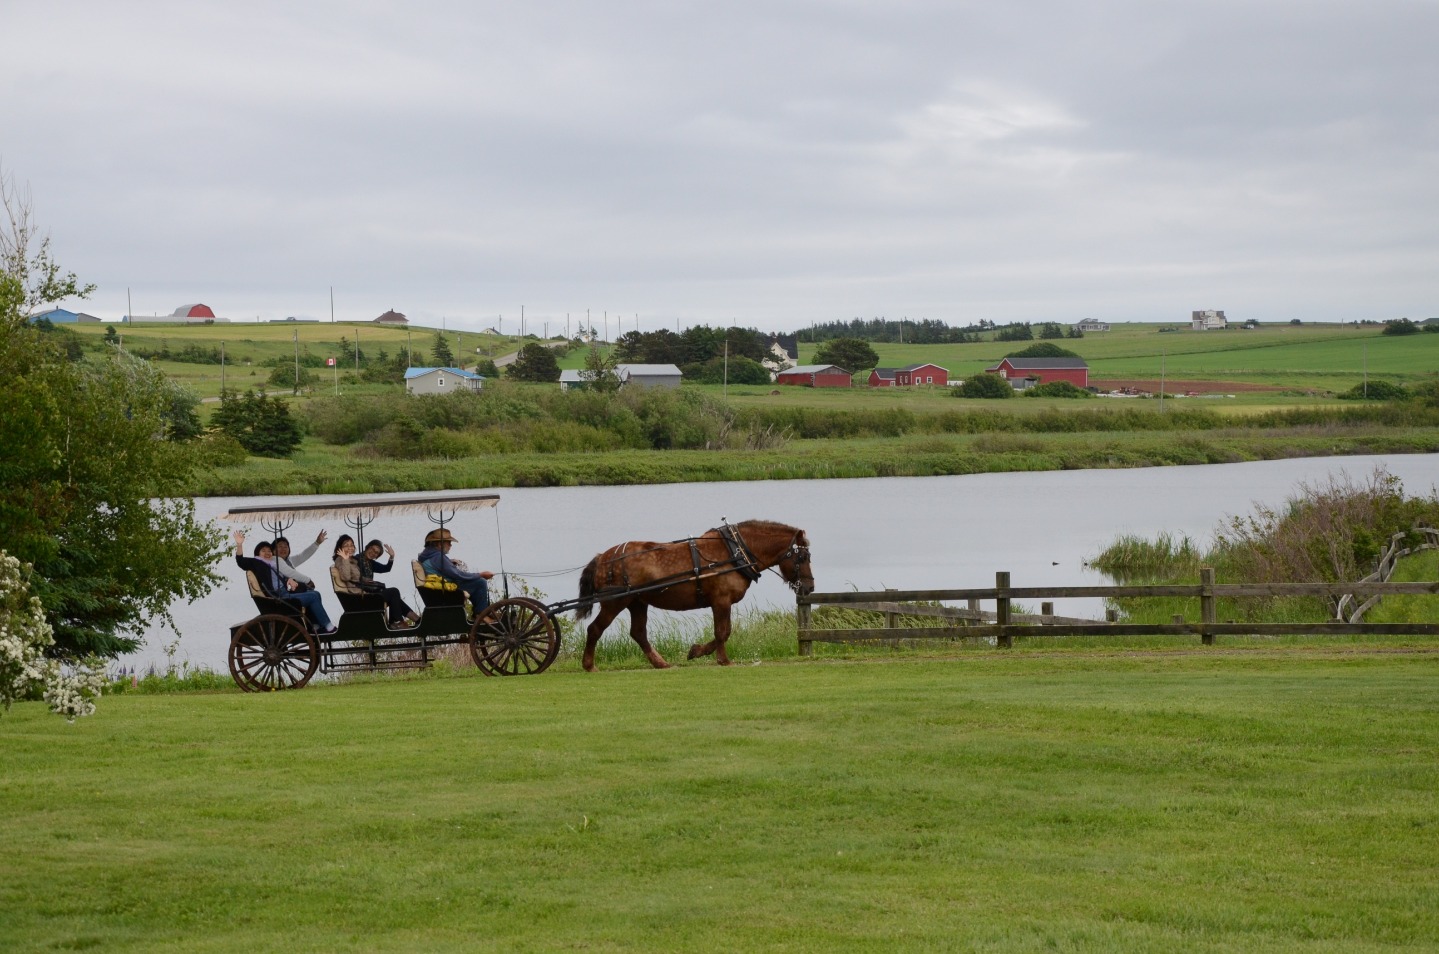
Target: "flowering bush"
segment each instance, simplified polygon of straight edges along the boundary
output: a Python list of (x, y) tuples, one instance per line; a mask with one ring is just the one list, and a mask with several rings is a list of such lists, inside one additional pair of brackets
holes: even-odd
[(91, 662), (62, 667), (59, 662), (44, 657), (44, 650), (54, 642), (52, 630), (46, 619), (40, 601), (30, 593), (26, 565), (0, 550), (0, 701), (7, 711), (14, 701), (40, 694), (53, 711), (73, 722), (78, 717), (92, 714), (103, 685), (103, 675), (100, 667)]

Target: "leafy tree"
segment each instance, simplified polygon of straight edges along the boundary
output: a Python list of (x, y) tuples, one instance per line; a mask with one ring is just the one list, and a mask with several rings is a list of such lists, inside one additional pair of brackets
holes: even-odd
[(249, 453), (258, 456), (288, 458), (302, 441), (299, 423), (290, 415), (288, 404), (279, 398), (248, 389), (243, 395), (228, 391), (221, 395), (221, 407), (212, 415), (211, 426), (237, 440)]
[(987, 372), (983, 372), (970, 377), (959, 387), (955, 389), (955, 396), (963, 398), (1005, 399), (1014, 397), (1014, 389), (1007, 379), (997, 374)]
[(618, 361), (618, 353), (615, 349), (607, 353), (592, 344), (586, 357), (585, 369), (581, 376), (587, 381), (590, 389), (599, 392), (612, 392), (618, 390), (621, 383), (616, 372)]
[(1357, 384), (1349, 390), (1336, 395), (1339, 399), (1352, 400), (1387, 401), (1404, 400), (1410, 396), (1403, 386), (1382, 380), (1372, 380), (1365, 383)]
[(1061, 339), (1065, 337), (1065, 329), (1059, 324), (1055, 322), (1046, 322), (1041, 324), (1038, 337), (1045, 340)]
[(107, 324), (103, 340), (108, 344), (114, 345), (118, 345), (120, 341), (120, 337), (113, 325)]
[(515, 360), (507, 369), (507, 377), (519, 381), (546, 382), (555, 382), (559, 380), (560, 370), (553, 352), (548, 348), (538, 343), (528, 343), (521, 348)]
[(698, 383), (718, 384), (727, 381), (731, 384), (768, 384), (771, 380), (769, 371), (756, 361), (742, 356), (731, 356), (728, 360), (728, 368), (724, 357), (716, 357), (702, 363), (686, 365), (682, 368), (684, 379)]
[(492, 359), (485, 358), (477, 361), (473, 369), (474, 372), (482, 376), (491, 378), (498, 377), (500, 373)]
[(289, 361), (281, 361), (272, 369), (268, 379), (268, 384), (274, 387), (290, 389), (293, 394), (298, 394), (302, 388), (311, 388), (315, 386), (317, 379), (316, 374), (309, 368), (302, 365), (298, 368), (298, 378), (295, 365)]
[(1031, 326), (1027, 321), (1020, 323), (1014, 323), (998, 330), (995, 337), (997, 341), (1023, 341), (1032, 340), (1034, 336)]
[(877, 366), (880, 358), (868, 342), (852, 338), (839, 338), (827, 342), (818, 349), (814, 359), (816, 363), (836, 365), (852, 373)]
[(1398, 336), (1415, 334), (1421, 331), (1420, 326), (1408, 318), (1401, 318), (1393, 321), (1386, 322), (1382, 334), (1388, 336)]
[(1077, 353), (1049, 342), (1038, 342), (1018, 351), (1009, 353), (1004, 357), (1015, 358), (1035, 358), (1080, 357)]
[(7, 635), (0, 642), (0, 702), (7, 711), (15, 700), (42, 695), (54, 712), (67, 716), (70, 720), (93, 713), (103, 685), (103, 669), (98, 665), (72, 666), (67, 673), (55, 660), (45, 660), (44, 655), (54, 644), (53, 630), (46, 619), (43, 605), (31, 592), (28, 579), (31, 569), (0, 549), (0, 631)]
[(435, 332), (434, 343), (432, 350), (433, 356), (436, 366), (443, 367), (454, 367), (455, 358), (442, 332)]
[(71, 298), (86, 298), (96, 289), (94, 284), (81, 284), (74, 272), (63, 272), (51, 256), (49, 233), (39, 229), (34, 223), (31, 197), (28, 188), (18, 190), (13, 178), (0, 168), (0, 203), (6, 218), (0, 225), (0, 272), (8, 276), (17, 286), (5, 294), (14, 309), (11, 313), (21, 318), (47, 305)]
[(1023, 393), (1023, 397), (1081, 399), (1094, 397), (1092, 393), (1067, 381), (1051, 381), (1026, 389)]

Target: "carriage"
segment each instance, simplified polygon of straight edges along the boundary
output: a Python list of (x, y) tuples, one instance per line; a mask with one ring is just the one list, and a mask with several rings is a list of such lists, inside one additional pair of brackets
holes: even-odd
[[(466, 644), (476, 667), (489, 676), (538, 675), (554, 662), (560, 650), (558, 615), (571, 610), (582, 620), (598, 605), (601, 611), (587, 629), (582, 666), (592, 672), (596, 643), (617, 613), (629, 610), (631, 637), (657, 669), (669, 666), (648, 642), (645, 627), (647, 608), (680, 609), (710, 608), (714, 615), (714, 639), (691, 647), (689, 659), (712, 654), (725, 665), (731, 608), (766, 569), (776, 571), (798, 594), (813, 590), (807, 537), (801, 529), (769, 521), (745, 521), (733, 527), (724, 519), (721, 526), (696, 537), (665, 543), (631, 541), (598, 554), (581, 572), (579, 598), (547, 604), (527, 596), (511, 597), (500, 551), (502, 597), (471, 617), (466, 614), (463, 594), (413, 561), (409, 564), (423, 607), (415, 626), (391, 626), (382, 594), (355, 595), (342, 591), (336, 570), (330, 572), (343, 612), (333, 632), (320, 632), (299, 604), (268, 596), (250, 571), (245, 574), (258, 615), (231, 627), (228, 661), (233, 679), (245, 691), (260, 692), (304, 687), (316, 673), (428, 666), (436, 649)], [(300, 517), (342, 517), (363, 542), (365, 528), (382, 513), (423, 512), (441, 531), (462, 510), (494, 509), (499, 495), (451, 492), (410, 497), (391, 495), (322, 502), (303, 502), (231, 507), (224, 520), (255, 520), (278, 537)]]
[[(416, 560), (408, 565), (423, 606), (413, 627), (392, 626), (388, 621), (382, 595), (343, 593), (333, 566), (329, 574), (343, 611), (333, 633), (320, 633), (299, 604), (267, 596), (252, 573), (246, 572), (248, 588), (259, 614), (231, 627), (228, 662), (231, 674), (242, 690), (259, 692), (303, 688), (317, 672), (368, 671), (429, 665), (437, 649), (466, 644), (478, 669), (492, 676), (527, 675), (542, 673), (557, 657), (561, 643), (555, 617), (566, 605), (549, 606), (526, 596), (509, 597), (507, 576), (500, 574), (503, 596), (472, 618), (467, 616), (462, 592), (427, 575)], [(461, 511), (497, 507), (498, 494), (449, 493), (412, 497), (370, 497), (320, 503), (301, 502), (230, 508), (225, 520), (256, 520), (271, 534), (280, 535), (299, 518), (341, 517), (363, 539), (364, 529), (381, 514), (421, 510), (441, 529)]]

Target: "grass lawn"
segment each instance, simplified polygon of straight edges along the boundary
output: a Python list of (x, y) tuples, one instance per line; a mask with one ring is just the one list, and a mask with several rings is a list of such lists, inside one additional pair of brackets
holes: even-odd
[(956, 658), (819, 661), (584, 674), (560, 670), (525, 679), (444, 678), (363, 682), (264, 696), (213, 694), (107, 697), (98, 715), (71, 726), (27, 702), (0, 719), (0, 813), (7, 839), (0, 863), (0, 950), (639, 950), (1326, 951), (1432, 950), (1439, 933), (1439, 711), (1438, 654), (1334, 647), (1266, 651), (963, 653)]

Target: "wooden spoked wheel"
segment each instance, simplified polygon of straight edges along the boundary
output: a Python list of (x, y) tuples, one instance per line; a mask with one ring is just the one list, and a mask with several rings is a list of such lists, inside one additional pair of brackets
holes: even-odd
[(477, 667), (487, 675), (500, 676), (537, 674), (544, 671), (558, 655), (561, 642), (546, 605), (530, 598), (511, 598), (492, 603), (475, 621), (470, 634), (471, 653)]
[(300, 688), (306, 685), (318, 668), (319, 648), (316, 640), (297, 619), (279, 614), (265, 614), (245, 623), (232, 639), (228, 656), (230, 670), (235, 681), (243, 690), (250, 692), (265, 692)]

